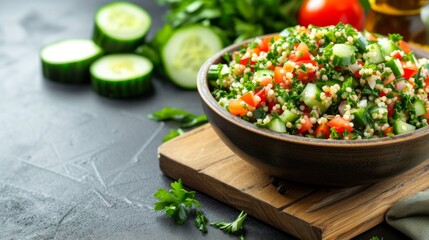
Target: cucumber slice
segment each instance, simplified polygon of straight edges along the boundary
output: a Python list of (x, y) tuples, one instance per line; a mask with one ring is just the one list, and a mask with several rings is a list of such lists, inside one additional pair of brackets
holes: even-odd
[(413, 131), (417, 128), (413, 125), (412, 125), (400, 120), (395, 120), (393, 123), (393, 132), (396, 134), (401, 134)]
[(316, 85), (312, 83), (308, 83), (301, 94), (302, 97), (305, 104), (310, 107), (312, 108), (315, 106), (319, 109), (321, 113), (325, 112), (329, 106), (324, 105), (320, 100), (320, 95), (322, 92)]
[(269, 69), (264, 69), (256, 71), (255, 76), (255, 77), (260, 78), (264, 77), (269, 76), (273, 77), (274, 75), (274, 71), (273, 71)]
[(273, 131), (281, 133), (285, 133), (286, 131), (286, 126), (285, 122), (283, 122), (280, 118), (276, 117), (272, 119), (271, 120), (269, 124), (268, 123), (268, 128)]
[(394, 50), (398, 50), (400, 48), (394, 44), (394, 42), (387, 38), (382, 38), (380, 39), (379, 39), (378, 43), (380, 46), (385, 56), (390, 56), (390, 55)]
[(207, 74), (207, 78), (209, 82), (210, 85), (214, 87), (218, 87), (220, 83), (218, 85), (218, 80), (222, 79), (222, 77), (224, 74), (228, 74), (229, 70), (229, 68), (227, 64), (214, 64), (216, 65), (211, 65), (209, 69)]
[(360, 52), (364, 52), (366, 51), (366, 47), (368, 44), (368, 42), (364, 36), (360, 33), (359, 32), (359, 37), (355, 42), (356, 47), (357, 47)]
[(289, 110), (285, 110), (279, 117), (282, 121), (286, 123), (289, 122), (293, 123), (294, 122), (299, 118), (299, 115)]
[(335, 44), (333, 47), (333, 57), (332, 64), (335, 66), (347, 66), (354, 63), (356, 61), (355, 58), (355, 47), (351, 45), (347, 44)]
[(150, 77), (153, 69), (153, 65), (148, 59), (138, 55), (132, 54), (111, 54), (113, 55), (108, 55), (101, 58), (92, 64), (90, 69), (92, 80), (92, 85), (94, 90), (101, 95), (113, 98), (127, 98), (141, 96), (151, 88), (151, 84)]
[(420, 116), (426, 114), (426, 110), (425, 105), (420, 99), (416, 99), (413, 104), (413, 107), (415, 111), (416, 115), (416, 116)]
[(377, 64), (385, 61), (383, 52), (382, 51), (380, 45), (376, 43), (372, 43), (367, 46), (367, 61), (372, 64)]
[(216, 32), (209, 27), (197, 24), (180, 28), (174, 31), (161, 49), (161, 58), (167, 74), (171, 81), (178, 86), (187, 89), (196, 89), (196, 80), (198, 72), (203, 63), (214, 54), (222, 49), (222, 40), (216, 33)]
[(93, 40), (104, 49), (107, 53), (129, 52), (133, 51), (142, 43), (145, 36), (148, 32), (151, 25), (151, 19), (149, 14), (142, 8), (134, 4), (126, 2), (112, 2), (101, 7), (95, 14), (95, 26), (93, 32)]
[(394, 58), (389, 61), (385, 63), (386, 67), (388, 67), (392, 70), (393, 74), (397, 77), (400, 77), (404, 75), (404, 70), (401, 63), (399, 59), (395, 58)]
[(85, 39), (70, 39), (50, 44), (46, 46), (41, 50), (40, 54), (42, 66), (42, 71), (45, 78), (55, 81), (67, 83), (80, 83), (89, 81), (89, 68), (91, 64), (103, 54), (103, 50), (92, 41)]

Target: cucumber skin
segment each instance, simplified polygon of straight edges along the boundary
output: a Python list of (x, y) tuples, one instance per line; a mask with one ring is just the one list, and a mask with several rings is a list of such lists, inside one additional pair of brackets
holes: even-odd
[(102, 96), (113, 98), (132, 98), (141, 96), (151, 91), (152, 89), (151, 74), (147, 74), (147, 75), (129, 80), (123, 81), (108, 81), (98, 78), (93, 75), (91, 77), (92, 81), (92, 86), (93, 90)]
[[(165, 39), (160, 47), (160, 55), (162, 66), (168, 79), (176, 86), (182, 89), (187, 90), (194, 90), (198, 87), (197, 86), (196, 80), (194, 85), (185, 85), (181, 83), (176, 81), (174, 78), (174, 73), (170, 73), (167, 66), (169, 60), (171, 59), (164, 59), (164, 54), (166, 50), (165, 49), (167, 44), (171, 39), (178, 31), (182, 31), (186, 30), (190, 28), (199, 27), (210, 28), (213, 32), (214, 30), (210, 27), (209, 27), (196, 23), (194, 24), (187, 25), (173, 30), (167, 34), (166, 33)], [(221, 44), (221, 49), (220, 47), (219, 51), (223, 48), (224, 44), (222, 41), (221, 37), (216, 32), (216, 36), (218, 37)]]
[(145, 37), (147, 33), (141, 38), (129, 40), (122, 40), (113, 38), (104, 33), (96, 23), (94, 27), (92, 38), (93, 41), (98, 45), (107, 53), (129, 53), (133, 52), (141, 45), (145, 42)]
[(103, 51), (99, 51), (101, 52), (96, 55), (87, 59), (75, 62), (56, 64), (44, 61), (43, 59), (41, 60), (42, 70), (43, 76), (47, 79), (57, 82), (66, 83), (76, 84), (81, 83), (85, 83), (90, 81), (90, 74), (89, 69), (92, 63), (99, 59), (103, 55)]

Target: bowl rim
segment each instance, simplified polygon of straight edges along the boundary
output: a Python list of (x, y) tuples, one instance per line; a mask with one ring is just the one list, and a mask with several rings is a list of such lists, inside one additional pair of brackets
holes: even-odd
[[(216, 101), (212, 95), (209, 86), (208, 86), (207, 73), (211, 65), (214, 64), (219, 63), (224, 54), (232, 51), (250, 42), (257, 37), (255, 37), (242, 42), (233, 44), (224, 48), (207, 60), (205, 62), (200, 69), (197, 76), (197, 88), (202, 101), (219, 116), (238, 127), (265, 137), (291, 143), (323, 147), (336, 147), (340, 148), (345, 147), (357, 147), (355, 148), (373, 147), (395, 143), (407, 142), (413, 139), (420, 138), (429, 133), (429, 126), (427, 126), (420, 128), (408, 133), (396, 135), (389, 137), (388, 136), (379, 138), (348, 140), (326, 139), (311, 138), (283, 133), (279, 133), (266, 129), (258, 127), (251, 123), (231, 114)], [(275, 34), (267, 34), (259, 37), (270, 36)]]

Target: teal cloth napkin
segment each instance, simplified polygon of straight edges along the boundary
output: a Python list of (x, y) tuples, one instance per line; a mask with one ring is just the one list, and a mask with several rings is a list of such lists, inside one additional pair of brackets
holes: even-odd
[(400, 201), (390, 208), (386, 214), (386, 220), (388, 224), (402, 232), (414, 240), (429, 240), (429, 189), (422, 192), (420, 192), (403, 200)]

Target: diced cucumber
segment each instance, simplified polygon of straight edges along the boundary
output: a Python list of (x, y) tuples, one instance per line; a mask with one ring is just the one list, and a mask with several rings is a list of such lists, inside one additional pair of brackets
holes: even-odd
[(127, 2), (112, 2), (101, 7), (95, 14), (95, 26), (93, 32), (93, 40), (104, 49), (107, 53), (129, 52), (134, 51), (143, 41), (151, 26), (151, 16), (142, 8), (135, 4)]
[(221, 80), (223, 75), (228, 73), (229, 72), (229, 68), (227, 64), (214, 64), (216, 65), (211, 65), (208, 71), (207, 76), (208, 81), (211, 86), (216, 87), (220, 85), (217, 82), (220, 78)]
[(285, 133), (286, 131), (286, 127), (285, 122), (283, 122), (280, 118), (276, 117), (275, 117), (273, 118), (272, 118), (268, 125), (268, 128), (273, 131), (281, 133)]
[(367, 61), (372, 64), (377, 64), (385, 61), (384, 57), (385, 57), (383, 53), (379, 44), (377, 43), (372, 43), (367, 46)]
[(387, 123), (388, 119), (388, 116), (387, 111), (388, 113), (387, 107), (374, 106), (369, 109), (369, 113), (372, 120), (373, 121), (379, 123)]
[(396, 134), (401, 134), (413, 131), (417, 128), (413, 125), (412, 125), (400, 120), (395, 120), (393, 123), (393, 132)]
[(363, 35), (359, 33), (359, 37), (355, 42), (355, 44), (357, 48), (360, 52), (365, 52), (366, 50), (367, 44), (368, 46), (368, 41), (366, 39)]
[(355, 48), (353, 45), (345, 44), (335, 44), (333, 47), (333, 57), (332, 64), (335, 66), (347, 66), (354, 63), (356, 61), (355, 58)]
[(316, 85), (312, 83), (308, 83), (301, 94), (302, 97), (305, 104), (311, 108), (316, 107), (320, 110), (321, 113), (325, 112), (328, 108), (329, 106), (324, 105), (321, 101), (320, 99), (320, 95), (322, 92)]
[(153, 68), (152, 63), (147, 58), (134, 54), (111, 54), (113, 55), (108, 55), (101, 58), (92, 64), (90, 69), (92, 80), (92, 85), (94, 90), (101, 95), (113, 98), (127, 98), (140, 96), (142, 95), (151, 89), (151, 79), (150, 79)]
[(102, 56), (103, 52), (101, 48), (92, 41), (85, 39), (70, 39), (50, 44), (46, 46), (41, 50), (40, 54), (42, 66), (42, 71), (45, 78), (55, 81), (67, 83), (74, 83), (89, 82), (89, 67), (95, 60)]
[(299, 118), (299, 115), (289, 110), (285, 110), (279, 117), (282, 121), (286, 123), (289, 122), (293, 123), (294, 122)]
[(394, 50), (398, 50), (399, 49), (398, 47), (394, 42), (387, 38), (382, 38), (380, 39), (379, 39), (378, 43), (380, 46), (385, 56), (390, 56), (390, 55)]
[(392, 58), (392, 59), (386, 62), (385, 65), (391, 69), (393, 73), (396, 77), (400, 77), (404, 75), (404, 70), (401, 63), (399, 59), (395, 58)]
[(256, 71), (255, 76), (255, 77), (260, 78), (264, 77), (269, 76), (273, 77), (274, 76), (274, 72), (272, 70), (268, 69), (264, 69)]
[(198, 24), (194, 24), (180, 28), (174, 31), (162, 47), (161, 54), (162, 62), (168, 76), (173, 83), (180, 87), (188, 89), (196, 89), (196, 80), (198, 72), (202, 64), (210, 57), (222, 49), (222, 41), (215, 31), (209, 27)]
[(413, 107), (415, 111), (416, 115), (416, 116), (420, 116), (426, 114), (426, 110), (425, 105), (420, 99), (416, 99), (413, 104)]
[(362, 107), (362, 108), (355, 109), (357, 110), (353, 112), (354, 117), (353, 119), (353, 123), (356, 128), (361, 129), (365, 128), (368, 122), (367, 117), (367, 109)]

